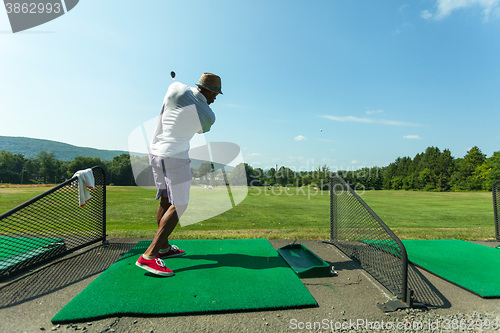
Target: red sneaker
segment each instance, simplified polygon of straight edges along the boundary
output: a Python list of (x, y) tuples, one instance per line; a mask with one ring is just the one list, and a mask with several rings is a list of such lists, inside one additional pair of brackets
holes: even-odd
[(163, 261), (159, 258), (155, 258), (150, 260), (144, 259), (142, 255), (141, 255), (137, 261), (135, 265), (146, 270), (154, 274), (162, 276), (170, 276), (174, 275), (174, 272), (166, 267)]
[(177, 257), (182, 256), (186, 254), (185, 251), (181, 250), (176, 246), (171, 244), (170, 249), (167, 253), (159, 253), (157, 256), (157, 258), (159, 258), (163, 259)]

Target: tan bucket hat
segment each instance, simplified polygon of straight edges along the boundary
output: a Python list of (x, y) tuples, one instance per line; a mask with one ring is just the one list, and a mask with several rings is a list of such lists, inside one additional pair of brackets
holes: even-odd
[(221, 90), (221, 78), (217, 75), (210, 73), (203, 73), (198, 83), (195, 84), (199, 87), (202, 87), (216, 93), (223, 94)]

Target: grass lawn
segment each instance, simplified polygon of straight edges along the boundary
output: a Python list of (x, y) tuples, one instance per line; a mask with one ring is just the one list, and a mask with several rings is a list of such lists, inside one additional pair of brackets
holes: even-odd
[[(292, 188), (288, 190), (268, 189), (264, 187), (249, 189), (248, 196), (237, 207), (202, 222), (184, 227), (178, 226), (172, 235), (176, 238), (214, 238), (325, 239), (329, 239), (329, 193), (310, 189)], [(452, 238), (468, 240), (494, 238), (493, 206), (490, 192), (469, 192), (445, 193), (410, 191), (368, 191), (360, 194), (362, 198), (401, 239), (423, 239)], [(157, 203), (154, 199), (155, 191), (138, 187), (125, 187), (109, 186), (107, 190), (107, 228), (109, 236), (124, 237), (145, 237), (152, 238), (156, 229), (156, 213)], [(49, 189), (45, 187), (0, 188), (0, 214)], [(201, 194), (194, 191), (223, 191), (195, 188), (191, 195)]]
[(486, 239), (491, 239), (495, 237), (493, 201), (491, 192), (434, 192), (412, 191), (367, 191), (361, 197), (390, 228), (402, 239), (429, 239), (450, 238), (467, 240)]
[[(214, 217), (196, 224), (183, 227), (178, 226), (175, 232), (175, 238), (294, 238), (325, 239), (329, 237), (329, 193), (311, 191), (310, 195), (300, 189), (278, 190), (269, 191), (265, 188), (250, 189), (244, 201), (234, 208)], [(113, 236), (144, 237), (152, 237), (156, 227), (156, 210), (158, 202), (154, 200), (156, 190), (139, 189), (135, 187), (117, 187), (108, 189), (108, 235)], [(222, 188), (212, 190), (193, 188), (191, 195), (196, 195), (195, 191), (226, 191)], [(126, 207), (135, 207), (132, 210)]]

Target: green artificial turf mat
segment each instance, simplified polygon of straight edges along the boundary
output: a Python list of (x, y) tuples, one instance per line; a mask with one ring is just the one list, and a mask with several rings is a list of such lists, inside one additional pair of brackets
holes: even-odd
[(165, 260), (166, 266), (174, 271), (175, 275), (171, 277), (158, 277), (136, 266), (135, 261), (149, 247), (150, 241), (142, 241), (100, 275), (96, 279), (54, 316), (52, 323), (72, 323), (125, 315), (146, 317), (204, 313), (241, 311), (318, 306), (315, 300), (299, 278), (295, 274), (266, 239), (232, 239), (228, 240), (180, 240), (171, 242), (187, 252), (185, 256)]
[(419, 266), (449, 281), (473, 292), (483, 297), (500, 297), (500, 250), (493, 248), (460, 240), (402, 240), (407, 251), (409, 260)]
[(360, 241), (365, 243), (378, 249), (388, 253), (396, 256), (401, 257), (401, 252), (399, 247), (395, 241), (391, 239), (385, 240), (374, 240), (360, 239)]
[(55, 251), (65, 246), (62, 239), (46, 238), (13, 237), (0, 237), (0, 271), (21, 263), (27, 260), (34, 260), (34, 258), (42, 255), (47, 256), (47, 252), (51, 251)]

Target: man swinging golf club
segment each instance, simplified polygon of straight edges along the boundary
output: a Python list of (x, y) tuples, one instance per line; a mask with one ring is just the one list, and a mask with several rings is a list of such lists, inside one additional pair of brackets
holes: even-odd
[[(163, 276), (173, 276), (173, 271), (167, 268), (163, 259), (185, 255), (184, 251), (169, 243), (169, 237), (176, 226), (182, 214), (187, 208), (191, 183), (191, 174), (189, 154), (189, 142), (195, 133), (201, 133), (208, 132), (215, 121), (215, 116), (209, 105), (214, 102), (218, 94), (222, 94), (220, 77), (211, 73), (204, 73), (201, 77), (195, 88), (176, 82), (170, 85), (164, 99), (162, 108), (151, 144), (149, 158), (157, 190), (156, 200), (160, 199), (157, 215), (158, 230), (150, 246), (137, 260), (136, 265), (152, 273)], [(172, 77), (175, 82), (175, 73), (171, 72)]]

